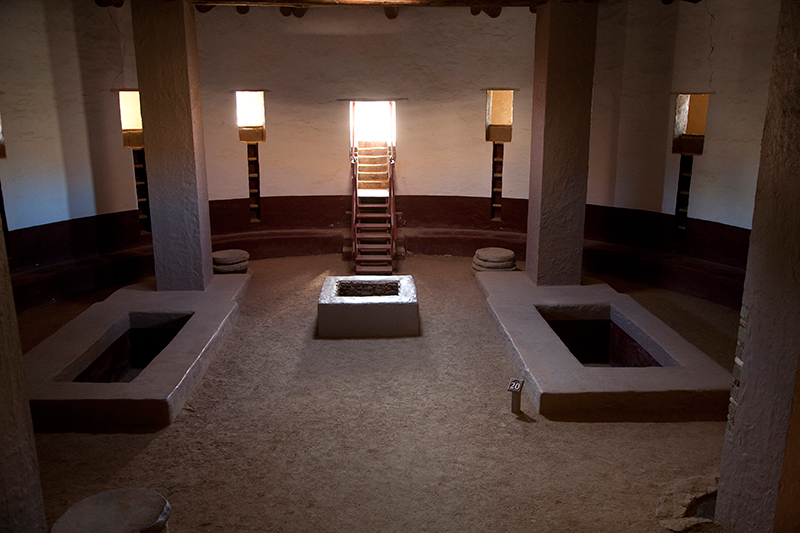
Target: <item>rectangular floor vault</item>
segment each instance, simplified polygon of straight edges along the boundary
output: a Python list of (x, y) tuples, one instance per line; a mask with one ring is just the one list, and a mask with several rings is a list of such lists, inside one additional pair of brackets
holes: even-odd
[[(154, 431), (171, 423), (200, 379), (238, 317), (238, 302), (243, 296), (250, 279), (250, 274), (216, 275), (205, 291), (154, 291), (143, 285), (133, 285), (119, 290), (103, 301), (93, 305), (25, 355), (25, 371), (34, 427), (37, 431), (122, 432)], [(95, 359), (102, 351), (128, 328), (134, 316), (140, 321), (164, 315), (191, 316), (175, 337), (132, 381), (107, 383), (74, 381)]]
[[(525, 379), (524, 391), (540, 413), (550, 419), (572, 421), (668, 421), (725, 420), (732, 375), (628, 296), (616, 292), (606, 284), (538, 287), (522, 272), (480, 272), (476, 277), (489, 309), (505, 338), (508, 349), (521, 378)], [(605, 367), (585, 366), (573, 356), (542, 315), (544, 311), (550, 316), (561, 314), (582, 318), (610, 318), (663, 366), (645, 367)]]

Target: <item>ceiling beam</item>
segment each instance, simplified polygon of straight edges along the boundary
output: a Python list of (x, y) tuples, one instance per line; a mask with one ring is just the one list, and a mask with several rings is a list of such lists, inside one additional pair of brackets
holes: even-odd
[(375, 5), (389, 7), (468, 7), (477, 6), (482, 8), (513, 7), (530, 7), (534, 8), (547, 2), (547, 0), (248, 0), (187, 0), (191, 4), (202, 6), (216, 5), (223, 6), (279, 6), (302, 7), (351, 6)]

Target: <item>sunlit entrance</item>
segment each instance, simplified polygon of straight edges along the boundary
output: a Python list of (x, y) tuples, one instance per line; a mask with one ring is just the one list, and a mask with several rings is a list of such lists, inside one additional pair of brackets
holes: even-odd
[(351, 105), (351, 125), (352, 137), (355, 142), (362, 141), (384, 142), (392, 146), (395, 146), (395, 101), (353, 101)]
[(350, 106), (350, 142), (352, 201), (352, 226), (351, 233), (357, 273), (370, 274), (393, 274), (392, 260), (394, 255), (396, 235), (394, 185), (394, 173), (396, 154), (396, 124), (395, 101), (351, 101)]

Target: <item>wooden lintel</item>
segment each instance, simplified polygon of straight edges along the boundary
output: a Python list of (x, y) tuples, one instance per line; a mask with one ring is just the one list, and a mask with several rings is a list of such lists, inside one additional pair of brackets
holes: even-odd
[(233, 6), (312, 7), (347, 6), (364, 6), (369, 5), (403, 7), (471, 7), (475, 6), (492, 8), (503, 7), (530, 7), (534, 9), (540, 5), (545, 4), (548, 0), (295, 0), (186, 0), (191, 4), (198, 6), (225, 5)]

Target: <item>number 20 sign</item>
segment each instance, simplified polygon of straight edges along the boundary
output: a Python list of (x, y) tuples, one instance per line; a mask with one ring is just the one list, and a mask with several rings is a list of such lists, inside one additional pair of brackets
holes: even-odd
[(508, 386), (507, 390), (513, 392), (520, 392), (523, 386), (524, 382), (524, 380), (516, 379), (511, 379)]

